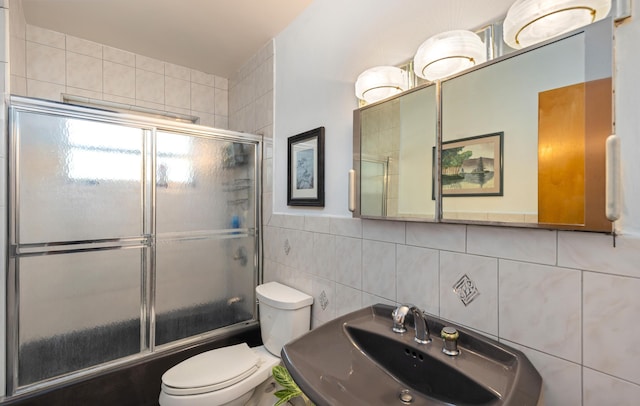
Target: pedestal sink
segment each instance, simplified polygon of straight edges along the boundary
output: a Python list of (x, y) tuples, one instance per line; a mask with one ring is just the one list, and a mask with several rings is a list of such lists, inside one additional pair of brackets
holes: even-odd
[[(539, 405), (542, 381), (540, 376), (523, 353), (476, 333), (434, 317), (426, 316), (432, 340), (430, 344), (420, 344), (414, 341), (414, 330), (410, 327), (407, 332), (401, 334), (391, 331), (393, 306), (374, 305), (338, 318), (285, 345), (282, 351), (283, 362), (300, 388), (317, 405), (501, 405), (534, 406)], [(456, 357), (443, 354), (439, 333), (444, 326), (453, 326), (459, 333), (458, 345), (461, 351)], [(406, 325), (413, 326), (412, 319)]]

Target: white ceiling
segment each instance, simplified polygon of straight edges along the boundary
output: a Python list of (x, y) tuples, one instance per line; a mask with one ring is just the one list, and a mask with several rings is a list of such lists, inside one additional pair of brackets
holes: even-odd
[(281, 31), (310, 4), (313, 0), (23, 0), (23, 8), (27, 23), (172, 63), (228, 78), (264, 45)]

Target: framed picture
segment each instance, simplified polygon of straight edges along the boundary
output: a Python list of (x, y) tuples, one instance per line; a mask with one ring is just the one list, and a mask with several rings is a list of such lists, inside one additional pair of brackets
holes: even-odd
[(311, 206), (324, 207), (324, 127), (320, 127), (288, 138), (288, 180), (287, 197), (288, 205), (293, 206)]
[(503, 132), (495, 133), (443, 142), (442, 147), (441, 168), (442, 196), (446, 197), (465, 196), (503, 196)]

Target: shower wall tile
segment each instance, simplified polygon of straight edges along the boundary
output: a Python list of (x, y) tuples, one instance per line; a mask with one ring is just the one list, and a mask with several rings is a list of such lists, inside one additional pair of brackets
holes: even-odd
[(103, 64), (101, 59), (75, 53), (71, 52), (66, 52), (66, 86), (94, 91), (98, 92), (102, 92), (103, 76)]
[(103, 93), (100, 91), (96, 91), (79, 88), (72, 87), (67, 85), (65, 91), (67, 94), (71, 94), (75, 96), (83, 97), (89, 99), (100, 99), (103, 97)]
[(164, 104), (164, 75), (145, 70), (140, 69), (136, 69), (136, 99), (160, 104)]
[(179, 107), (181, 108), (190, 109), (190, 81), (167, 76), (165, 76), (165, 104), (169, 106)]
[(79, 38), (67, 35), (66, 38), (66, 48), (67, 52), (72, 52), (88, 56), (99, 59), (103, 59), (103, 49), (102, 45), (94, 42)]
[(528, 229), (504, 228), (481, 226), (467, 226), (467, 252), (482, 255), (552, 265), (556, 265), (556, 231)]
[(215, 88), (207, 86), (193, 82), (191, 84), (191, 106), (192, 110), (203, 112), (213, 112), (213, 109), (215, 101)]
[(612, 274), (640, 277), (640, 238), (632, 236), (616, 236), (616, 246), (613, 248), (613, 236), (594, 233), (581, 233), (559, 232), (558, 241), (559, 252), (558, 257), (558, 265), (563, 266)]
[(228, 90), (216, 89), (214, 87), (214, 101), (215, 111), (216, 115), (228, 116)]
[(255, 104), (256, 108), (256, 124), (255, 122), (256, 128), (261, 128), (271, 124), (273, 121), (273, 93), (269, 92), (261, 96), (257, 99)]
[[(440, 256), (440, 316), (446, 319), (451, 320), (492, 335), (498, 335), (498, 260), (495, 258), (441, 251)], [(453, 288), (465, 275), (472, 281), (479, 294), (466, 306)]]
[(258, 96), (262, 96), (268, 93), (272, 90), (273, 86), (273, 58), (271, 57), (259, 65), (256, 69), (256, 92)]
[(229, 90), (229, 80), (226, 78), (215, 76), (214, 81), (214, 87), (218, 89), (227, 90)]
[[(126, 97), (104, 93), (103, 94), (103, 100), (118, 103), (125, 105), (135, 106), (136, 102), (135, 98), (130, 97)], [(135, 93), (135, 89), (131, 92)], [(133, 81), (134, 83), (135, 81), (135, 76)], [(133, 83), (132, 86), (134, 86)]]
[[(135, 68), (123, 64), (104, 61), (103, 64), (103, 93), (135, 99), (135, 85), (136, 75)], [(134, 99), (133, 104), (136, 103)]]
[(360, 290), (362, 289), (362, 240), (358, 238), (335, 236), (336, 278), (336, 282), (343, 285)]
[(11, 36), (9, 49), (11, 66), (11, 74), (16, 75), (22, 77), (26, 77), (26, 40)]
[(65, 86), (63, 85), (46, 82), (35, 80), (27, 79), (27, 96), (30, 97), (46, 99), (57, 101), (61, 101), (61, 94), (65, 92)]
[(132, 67), (136, 68), (135, 67), (135, 60), (136, 62), (135, 54), (130, 52), (107, 46), (103, 46), (103, 60)]
[(192, 70), (191, 71), (191, 81), (198, 84), (205, 85), (208, 87), (214, 87), (215, 85), (215, 75), (205, 73), (200, 71)]
[(36, 43), (53, 47), (64, 50), (66, 46), (65, 35), (61, 33), (39, 27), (33, 25), (27, 24), (26, 27), (26, 40), (30, 42)]
[(135, 65), (137, 69), (153, 72), (157, 74), (164, 75), (164, 62), (159, 60), (136, 54), (135, 57)]
[(9, 22), (10, 36), (25, 40), (26, 36), (26, 22), (23, 9), (21, 0), (9, 0), (10, 2)]
[(155, 111), (162, 112), (164, 109), (164, 104), (148, 101), (137, 99), (135, 105), (141, 107), (148, 109), (157, 110)]
[(462, 225), (445, 224), (417, 223), (408, 222), (406, 226), (406, 244), (430, 248), (461, 252), (465, 252), (466, 242), (466, 226)]
[(584, 391), (583, 400), (583, 406), (601, 406), (605, 405), (630, 406), (637, 404), (637, 400), (640, 399), (640, 386), (634, 384), (587, 368), (583, 368), (583, 385)]
[(581, 273), (575, 270), (504, 260), (499, 260), (499, 336), (504, 339), (519, 343), (528, 347), (575, 362), (580, 364), (582, 351), (581, 344)]
[(65, 50), (27, 41), (26, 48), (27, 61), (26, 70), (27, 78), (47, 82), (65, 85)]
[(399, 244), (396, 249), (397, 289), (397, 301), (400, 303), (408, 303), (415, 304), (423, 310), (434, 315), (438, 315), (440, 311), (439, 306), (440, 299), (439, 278), (439, 254), (437, 250), (417, 247), (413, 247)]
[(364, 219), (366, 220), (362, 220), (362, 232), (363, 238), (371, 240), (400, 243), (405, 243), (405, 222), (398, 222), (386, 221), (384, 222)]
[(640, 279), (588, 272), (584, 272), (584, 279), (583, 307), (584, 315), (584, 366), (636, 383), (640, 385), (640, 347), (637, 342), (640, 335), (638, 296), (640, 290)]
[(184, 80), (190, 82), (191, 78), (191, 69), (183, 66), (177, 65), (170, 63), (165, 63), (165, 75), (174, 78)]
[(215, 126), (215, 116), (216, 115), (202, 112), (195, 112), (194, 110), (194, 115), (198, 116), (200, 118), (199, 123), (201, 125), (207, 126), (211, 126), (211, 127)]
[(543, 381), (543, 394), (546, 405), (582, 405), (582, 367), (578, 364), (573, 363), (520, 345), (516, 343), (505, 340), (500, 341), (523, 352), (540, 374)]
[[(135, 106), (151, 109), (158, 114), (172, 113), (198, 117), (201, 125), (229, 129), (229, 83), (228, 79), (129, 52), (76, 37), (34, 26), (24, 26), (22, 38), (14, 24), (11, 42), (11, 78), (13, 85), (12, 94), (39, 97), (57, 101), (62, 101), (62, 93), (122, 104), (123, 110)], [(58, 87), (35, 82), (27, 83), (26, 79), (62, 85)], [(272, 134), (270, 127), (273, 123), (267, 123), (261, 131)], [(192, 84), (198, 87), (194, 93), (191, 88)], [(255, 107), (251, 117), (255, 123)], [(254, 133), (254, 129), (242, 129)]]
[(396, 244), (373, 241), (364, 239), (363, 242), (363, 264), (363, 290), (392, 301), (396, 301), (396, 265), (395, 261), (396, 255)]
[(229, 129), (229, 125), (228, 116), (224, 116), (216, 114), (214, 118), (214, 125), (212, 125), (216, 128), (223, 129)]

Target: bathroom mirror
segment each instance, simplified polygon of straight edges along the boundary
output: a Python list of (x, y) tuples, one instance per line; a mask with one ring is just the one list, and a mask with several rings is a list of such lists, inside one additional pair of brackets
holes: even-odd
[(443, 81), (441, 85), (442, 115), (442, 221), (507, 223), (554, 228), (611, 231), (611, 225), (605, 217), (605, 143), (612, 130), (612, 20), (604, 20), (564, 37), (504, 57), (472, 71)]
[[(355, 188), (357, 217), (458, 223), (502, 225), (611, 232), (611, 224), (605, 216), (605, 140), (613, 131), (613, 22), (607, 18), (563, 36), (498, 58), (440, 82), (440, 86), (427, 85), (413, 89), (393, 98), (360, 108), (354, 112), (354, 167), (358, 181)], [(441, 160), (433, 157), (439, 135)], [(442, 187), (434, 187), (434, 173), (440, 177)]]
[(432, 85), (413, 89), (397, 97), (356, 110), (354, 114), (354, 163), (359, 191), (356, 195), (356, 215), (366, 218), (377, 218), (430, 221), (435, 221), (435, 202), (432, 191), (433, 150), (436, 144), (436, 86)]

